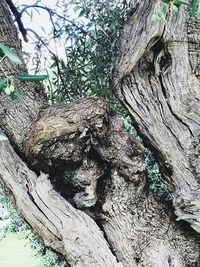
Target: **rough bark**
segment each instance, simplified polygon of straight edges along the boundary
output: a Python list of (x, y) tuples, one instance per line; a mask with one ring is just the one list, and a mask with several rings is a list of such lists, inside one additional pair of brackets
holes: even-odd
[[(62, 104), (52, 106), (43, 112), (31, 131), (26, 142), (27, 153), (35, 159), (32, 168), (42, 170), (49, 173), (49, 181), (46, 174), (35, 175), (11, 150), (7, 141), (1, 144), (0, 155), (1, 183), (13, 193), (16, 204), (25, 218), (37, 233), (45, 240), (46, 244), (64, 255), (70, 266), (177, 266), (196, 266), (200, 264), (199, 254), (200, 246), (198, 237), (185, 225), (179, 225), (175, 223), (170, 208), (156, 201), (152, 195), (147, 192), (145, 176), (144, 147), (123, 130), (123, 120), (115, 117), (104, 100), (96, 98), (88, 98), (68, 105)], [(54, 190), (50, 184), (50, 180), (54, 187)]]
[(108, 244), (104, 238), (102, 233), (94, 221), (87, 215), (83, 212), (76, 209), (70, 204), (53, 189), (47, 174), (42, 173), (38, 176), (25, 165), (15, 153), (9, 143), (7, 142), (0, 142), (1, 160), (1, 178), (5, 179), (4, 186), (5, 187), (12, 191), (15, 203), (24, 219), (30, 224), (32, 229), (43, 239), (46, 245), (58, 252), (62, 253), (66, 258), (68, 263), (72, 266), (122, 266), (118, 264), (115, 257), (110, 250)]
[[(47, 106), (47, 100), (44, 94), (43, 89), (41, 85), (37, 83), (33, 84), (21, 83), (21, 88), (23, 91), (23, 102), (22, 104), (16, 96), (14, 100), (8, 96), (4, 94), (0, 94), (0, 116), (1, 122), (0, 126), (7, 134), (12, 140), (12, 143), (16, 145), (18, 149), (23, 150), (23, 141), (25, 136), (31, 125), (36, 119), (40, 111), (43, 107)], [(17, 32), (8, 8), (6, 2), (3, 0), (0, 5), (1, 10), (0, 17), (0, 42), (15, 50), (23, 63), (22, 50), (21, 43), (18, 37)], [(21, 75), (27, 72), (24, 63), (21, 65), (15, 65), (9, 60), (4, 60), (0, 65), (0, 79), (5, 79), (5, 76), (12, 76)]]
[[(168, 204), (164, 205), (149, 192), (146, 186), (144, 152), (143, 144), (135, 140), (123, 129), (123, 120), (115, 116), (105, 100), (98, 98), (91, 98), (80, 100), (70, 104), (60, 104), (48, 107), (44, 98), (39, 97), (40, 92), (34, 91), (37, 86), (30, 87), (30, 94), (27, 85), (21, 85), (24, 90), (24, 97), (25, 105), (23, 109), (16, 99), (12, 100), (2, 92), (0, 96), (1, 129), (7, 134), (12, 145), (7, 141), (0, 142), (0, 183), (4, 188), (9, 193), (20, 213), (31, 227), (44, 241), (46, 245), (63, 254), (69, 266), (106, 266), (155, 267), (186, 266), (195, 267), (200, 266), (200, 249), (199, 236), (184, 223), (177, 223), (174, 219), (173, 210)], [(1, 21), (2, 17), (0, 15), (0, 26), (10, 30), (13, 35), (13, 46), (19, 43), (12, 23), (10, 19)], [(10, 18), (4, 0), (0, 4), (0, 14), (6, 14)], [(2, 30), (2, 38), (7, 45), (10, 38), (7, 30)], [(13, 74), (26, 70), (14, 69)]]
[(151, 17), (155, 13), (159, 1), (144, 1), (144, 3), (137, 6), (134, 14), (124, 29), (122, 40), (121, 55), (113, 71), (111, 79), (114, 91), (128, 109), (139, 132), (142, 137), (145, 144), (153, 150), (160, 164), (163, 175), (172, 185), (173, 192), (173, 202), (178, 220), (184, 220), (190, 223), (193, 228), (200, 233), (200, 174), (199, 169), (200, 159), (199, 155), (200, 109), (199, 86), (200, 88), (199, 71), (200, 66), (199, 55), (200, 21), (190, 17), (190, 12), (185, 8), (181, 6), (177, 15), (170, 11), (165, 18), (159, 23), (151, 23)]

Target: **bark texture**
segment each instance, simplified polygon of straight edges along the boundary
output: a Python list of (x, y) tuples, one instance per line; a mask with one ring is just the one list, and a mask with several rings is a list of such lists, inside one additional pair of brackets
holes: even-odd
[[(11, 144), (7, 141), (0, 142), (0, 183), (13, 200), (20, 213), (31, 227), (44, 241), (46, 245), (63, 254), (68, 265), (77, 267), (94, 266), (110, 267), (114, 266), (141, 267), (196, 267), (200, 266), (200, 247), (199, 236), (184, 222), (178, 223), (174, 220), (173, 209), (168, 205), (163, 204), (147, 190), (145, 174), (146, 168), (144, 157), (144, 146), (126, 132), (121, 118), (116, 117), (106, 101), (100, 98), (88, 98), (68, 104), (59, 104), (47, 107), (46, 99), (38, 96), (43, 92), (35, 90), (38, 85), (30, 86), (30, 94), (27, 90), (27, 85), (21, 85), (24, 89), (24, 107), (22, 108), (16, 99), (12, 100), (2, 92), (0, 96), (1, 129), (9, 138)], [(2, 22), (0, 17), (0, 23), (6, 23), (6, 27), (13, 31), (14, 45), (19, 43), (12, 23), (10, 19)], [(8, 12), (4, 0), (0, 4), (0, 15)], [(7, 45), (10, 37), (5, 29), (2, 35)], [(15, 69), (14, 74), (25, 70)]]
[[(23, 91), (23, 104), (16, 96), (14, 100), (5, 94), (4, 93), (0, 94), (0, 119), (1, 121), (0, 126), (12, 140), (12, 143), (16, 145), (22, 152), (23, 149), (23, 141), (29, 128), (36, 118), (37, 118), (40, 111), (43, 108), (47, 105), (47, 100), (45, 96), (43, 91), (43, 87), (37, 83), (29, 84), (21, 82), (20, 86)], [(16, 28), (13, 23), (13, 19), (12, 18), (5, 0), (2, 0), (0, 6), (0, 42), (15, 50), (23, 63), (21, 65), (17, 65), (13, 64), (10, 60), (4, 60), (0, 65), (0, 79), (5, 79), (6, 77), (10, 77), (18, 75), (22, 75), (26, 73), (26, 68), (23, 61), (22, 52), (21, 42), (18, 37)]]
[(137, 6), (134, 14), (124, 29), (122, 40), (121, 55), (113, 70), (111, 80), (114, 91), (128, 109), (138, 130), (146, 145), (150, 147), (154, 152), (160, 164), (163, 176), (173, 185), (173, 203), (178, 220), (184, 220), (190, 223), (193, 228), (200, 233), (200, 181), (199, 177), (200, 173), (199, 139), (200, 125), (200, 97), (199, 90), (200, 86), (199, 73), (200, 63), (199, 61), (200, 21), (190, 17), (190, 12), (181, 5), (177, 14), (170, 11), (165, 18), (159, 23), (153, 23), (151, 20), (152, 15), (155, 14), (159, 1), (144, 1), (144, 3)]
[[(146, 187), (144, 153), (144, 147), (123, 130), (123, 120), (115, 117), (104, 100), (96, 98), (90, 98), (74, 102), (68, 105), (61, 104), (50, 107), (43, 112), (31, 131), (26, 142), (26, 150), (30, 158), (34, 158), (33, 165), (28, 168), (13, 151), (7, 141), (1, 143), (0, 155), (1, 183), (6, 188), (14, 195), (15, 202), (22, 214), (36, 232), (45, 240), (46, 244), (64, 255), (70, 266), (178, 266), (196, 266), (200, 264), (199, 254), (200, 246), (198, 237), (185, 225), (178, 225), (174, 221), (172, 212), (169, 207), (157, 202), (152, 195), (147, 192)], [(42, 173), (37, 176), (37, 170), (47, 171), (49, 175)], [(30, 168), (36, 171), (35, 174)]]

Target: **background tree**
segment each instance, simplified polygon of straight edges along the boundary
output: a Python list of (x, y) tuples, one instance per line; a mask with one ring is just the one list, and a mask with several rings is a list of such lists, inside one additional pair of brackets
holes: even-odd
[[(195, 70), (197, 65), (198, 50), (185, 49), (194, 44), (198, 36), (188, 30), (197, 21), (189, 19), (188, 11), (184, 7), (180, 7), (179, 16), (175, 16), (169, 11), (164, 21), (156, 24), (151, 24), (151, 18), (155, 14), (158, 2), (146, 1), (141, 4), (134, 0), (134, 13), (125, 27), (122, 39), (121, 55), (112, 72), (110, 79), (114, 91), (128, 109), (145, 143), (155, 151), (164, 176), (173, 190), (173, 203), (178, 219), (182, 219), (181, 224), (174, 221), (173, 208), (153, 196), (147, 189), (145, 175), (144, 146), (123, 130), (123, 120), (115, 116), (108, 106), (107, 102), (100, 98), (88, 98), (68, 104), (61, 103), (49, 106), (41, 85), (20, 83), (23, 93), (23, 106), (16, 97), (12, 98), (2, 93), (0, 97), (0, 105), (1, 129), (9, 138), (11, 146), (7, 140), (0, 143), (0, 182), (15, 203), (22, 215), (36, 233), (44, 240), (45, 244), (65, 256), (68, 266), (199, 266), (199, 217), (198, 150), (198, 104), (197, 92), (199, 82), (191, 70), (190, 57), (192, 53)], [(21, 58), (21, 47), (6, 2), (2, 0), (0, 6), (1, 42), (15, 49)], [(3, 61), (1, 77), (11, 75), (15, 76), (26, 72), (24, 65), (16, 66), (7, 60)], [(186, 112), (186, 108), (193, 100), (195, 104)], [(188, 221), (197, 232), (193, 231), (184, 220)], [(185, 70), (180, 63), (183, 59), (183, 54)], [(179, 53), (180, 49), (185, 53)]]

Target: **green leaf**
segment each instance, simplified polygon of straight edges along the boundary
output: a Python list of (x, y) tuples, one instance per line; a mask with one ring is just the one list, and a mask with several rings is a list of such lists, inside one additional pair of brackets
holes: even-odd
[(6, 85), (7, 84), (7, 80), (0, 80), (0, 94), (3, 90), (3, 89)]
[(159, 8), (156, 13), (157, 16), (161, 18), (161, 16), (162, 18), (164, 14), (163, 13), (161, 9)]
[(162, 13), (165, 15), (168, 13), (169, 9), (169, 5), (167, 4), (165, 5), (164, 5), (162, 9)]
[(157, 15), (153, 15), (151, 19), (151, 21), (155, 22), (159, 22), (161, 19), (162, 18)]
[(173, 12), (177, 13), (178, 11), (178, 7), (176, 5), (172, 5), (172, 8)]
[(5, 136), (1, 134), (0, 135), (0, 141), (4, 141), (9, 139)]
[(200, 6), (200, 1), (198, 0), (194, 0), (192, 4), (192, 10), (191, 15), (194, 17), (196, 15), (196, 11), (197, 11), (199, 4)]
[(173, 3), (175, 5), (178, 7), (180, 7), (182, 5), (190, 6), (191, 8), (191, 4), (185, 1), (179, 0), (174, 0)]
[(200, 18), (200, 0), (197, 6), (196, 14), (197, 18)]
[(17, 64), (21, 64), (21, 61), (17, 55), (12, 49), (1, 43), (0, 44), (0, 49), (4, 54), (4, 55), (10, 59), (13, 63)]
[(10, 86), (7, 86), (4, 90), (5, 94), (10, 95), (12, 92), (12, 90), (10, 90)]
[(48, 79), (48, 75), (23, 75), (19, 76), (16, 76), (15, 78), (21, 81), (33, 82), (42, 81)]
[(15, 93), (20, 102), (23, 103), (23, 93), (20, 87), (15, 83)]

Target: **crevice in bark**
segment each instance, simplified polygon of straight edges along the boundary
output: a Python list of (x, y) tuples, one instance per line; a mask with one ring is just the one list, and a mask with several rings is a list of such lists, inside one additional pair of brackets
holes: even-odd
[[(181, 143), (179, 139), (176, 134), (177, 133), (174, 133), (172, 128), (168, 124), (165, 120), (165, 118), (161, 113), (162, 121), (163, 119), (163, 124), (165, 125), (168, 130), (172, 135), (176, 141), (179, 147), (183, 150), (184, 150), (184, 148)], [(166, 90), (163, 83), (162, 78), (162, 77), (163, 76), (159, 75), (160, 86), (162, 90), (164, 96), (166, 99), (167, 93), (166, 95)], [(170, 111), (171, 111), (170, 106), (168, 103), (168, 101), (166, 101), (166, 102), (168, 106)], [(160, 107), (162, 108), (163, 103), (159, 101), (160, 103)], [(164, 109), (163, 112), (164, 114)]]
[[(169, 109), (171, 113), (174, 117), (174, 118), (185, 126), (186, 126), (190, 133), (192, 137), (194, 137), (193, 133), (188, 124), (183, 121), (175, 112), (173, 112), (172, 108), (168, 100), (167, 99), (168, 99), (167, 95), (167, 91), (164, 85), (163, 80), (163, 75), (161, 74), (157, 77), (159, 77), (159, 79), (162, 91), (165, 98), (166, 98), (166, 102)], [(184, 149), (181, 144), (179, 141), (180, 148), (181, 146), (182, 148), (183, 149)], [(162, 107), (162, 102), (161, 105)]]
[[(170, 178), (173, 172), (173, 169), (171, 165), (166, 161), (166, 157), (165, 159), (164, 156), (161, 151), (158, 150), (154, 143), (153, 144), (149, 138), (145, 135), (144, 135), (139, 126), (135, 117), (131, 112), (130, 115), (130, 116), (132, 120), (134, 128), (135, 128), (138, 134), (141, 138), (145, 147), (149, 149), (154, 155), (161, 168), (163, 174), (164, 172), (165, 176), (165, 178), (170, 184), (172, 186), (171, 182), (171, 178)], [(122, 105), (123, 104), (125, 103), (126, 107), (130, 110), (132, 110), (132, 107), (126, 99), (123, 88), (121, 92), (124, 97), (123, 98), (121, 101)], [(134, 112), (140, 117), (140, 114), (135, 111)], [(146, 131), (148, 134), (148, 130), (146, 127)]]
[[(131, 114), (139, 134), (147, 147), (154, 151), (159, 162), (163, 176), (171, 181), (172, 186), (174, 186), (173, 201), (175, 212), (179, 219), (186, 220), (198, 232), (200, 232), (200, 196), (199, 177), (196, 173), (192, 172), (192, 166), (190, 166), (190, 157), (196, 154), (196, 150), (191, 148), (191, 144), (195, 139), (199, 144), (199, 103), (198, 99), (199, 93), (199, 80), (195, 76), (199, 77), (199, 22), (190, 18), (188, 13), (181, 7), (177, 16), (170, 12), (163, 23), (151, 23), (151, 17), (154, 13), (158, 1), (145, 3), (153, 10), (149, 13), (145, 5), (140, 5), (135, 15), (125, 28), (122, 38), (121, 47), (121, 54), (113, 70), (111, 77), (111, 83), (114, 91), (128, 109)], [(147, 45), (159, 36), (163, 37), (151, 47)], [(153, 68), (149, 62), (155, 63)], [(127, 79), (132, 79), (132, 82), (128, 82)], [(168, 167), (171, 171), (167, 173)]]
[(194, 135), (191, 129), (190, 130), (190, 126), (186, 123), (174, 112), (173, 111), (171, 105), (167, 102), (169, 109), (171, 113), (174, 117), (174, 118), (185, 126), (186, 126), (189, 131), (191, 135), (191, 137), (194, 137)]
[(167, 94), (166, 89), (163, 83), (162, 79), (162, 75), (160, 74), (158, 77), (160, 82), (161, 88), (164, 96), (167, 100)]
[[(74, 170), (67, 170), (64, 172), (58, 172), (56, 168), (54, 171), (50, 173), (50, 179), (53, 186), (56, 191), (60, 194), (61, 194), (63, 198), (67, 200), (70, 204), (74, 206), (73, 196), (74, 198), (76, 191), (73, 185), (65, 180), (66, 174), (66, 172), (71, 172)], [(53, 174), (56, 173), (56, 175)]]
[(107, 235), (105, 230), (102, 225), (102, 219), (98, 218), (100, 219), (95, 218), (95, 221), (101, 230), (103, 234), (104, 238), (109, 245), (109, 249), (110, 249), (112, 253), (115, 257), (117, 261), (117, 262), (121, 262), (118, 256), (118, 254), (111, 244), (109, 240), (109, 237)]
[[(171, 56), (163, 39), (164, 31), (165, 33), (165, 28), (164, 28), (162, 36), (159, 39), (153, 46), (147, 53), (148, 54), (150, 53), (148, 52), (153, 52), (153, 58), (152, 62), (156, 67), (156, 64), (158, 68), (157, 73), (154, 73), (154, 75), (158, 75), (159, 78), (159, 75), (167, 72), (172, 65), (172, 60)], [(167, 95), (165, 93), (166, 97), (167, 99)]]

